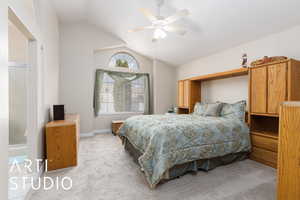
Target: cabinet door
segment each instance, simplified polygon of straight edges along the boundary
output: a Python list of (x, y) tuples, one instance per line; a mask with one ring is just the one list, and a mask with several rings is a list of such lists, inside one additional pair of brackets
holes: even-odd
[(267, 111), (267, 68), (265, 67), (258, 67), (260, 68), (255, 68), (251, 69), (251, 112), (256, 113), (266, 113)]
[(189, 103), (190, 89), (190, 82), (189, 80), (185, 80), (184, 83), (184, 103), (183, 103), (185, 108), (188, 108), (189, 107)]
[(279, 107), (280, 103), (281, 103), (287, 99), (287, 64), (285, 63), (279, 63), (281, 64), (271, 65), (273, 66), (268, 66), (268, 113), (273, 114), (278, 114), (279, 110)]
[(278, 200), (294, 200), (299, 199), (300, 195), (300, 132), (300, 103), (286, 103), (281, 107), (280, 116), (279, 145), (278, 168), (277, 172), (278, 176), (278, 180), (277, 197)]
[(178, 107), (183, 107), (184, 105), (184, 81), (178, 81)]

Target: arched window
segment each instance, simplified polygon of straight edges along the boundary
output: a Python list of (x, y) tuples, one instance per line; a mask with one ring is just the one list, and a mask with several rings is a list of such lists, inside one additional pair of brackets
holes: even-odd
[(119, 67), (128, 68), (130, 70), (138, 70), (139, 68), (138, 62), (137, 61), (133, 56), (128, 53), (124, 52), (120, 52), (115, 54), (111, 57), (109, 64), (109, 67)]

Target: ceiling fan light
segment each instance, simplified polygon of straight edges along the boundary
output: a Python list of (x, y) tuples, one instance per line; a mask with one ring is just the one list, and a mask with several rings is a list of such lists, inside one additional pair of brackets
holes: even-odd
[(154, 34), (154, 38), (157, 39), (164, 39), (167, 35), (165, 31), (159, 28), (157, 28), (156, 30), (155, 28)]

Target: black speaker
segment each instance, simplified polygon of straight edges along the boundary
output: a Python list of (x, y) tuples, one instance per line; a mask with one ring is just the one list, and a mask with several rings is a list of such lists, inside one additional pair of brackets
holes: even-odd
[(65, 114), (64, 105), (53, 105), (53, 120), (64, 120), (65, 118)]

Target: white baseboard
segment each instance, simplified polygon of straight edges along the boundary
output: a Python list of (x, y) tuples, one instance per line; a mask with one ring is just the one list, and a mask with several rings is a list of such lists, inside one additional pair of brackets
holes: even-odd
[(89, 132), (87, 133), (80, 133), (80, 138), (89, 137), (90, 137), (94, 136), (94, 132)]
[(110, 129), (98, 129), (100, 130), (95, 130), (91, 132), (85, 133), (80, 133), (80, 137), (82, 138), (86, 137), (90, 137), (94, 136), (98, 134), (108, 133), (112, 133), (112, 130)]
[(109, 133), (112, 133), (112, 130), (110, 129), (101, 129), (99, 130), (95, 130), (94, 132), (95, 136), (97, 134)]

